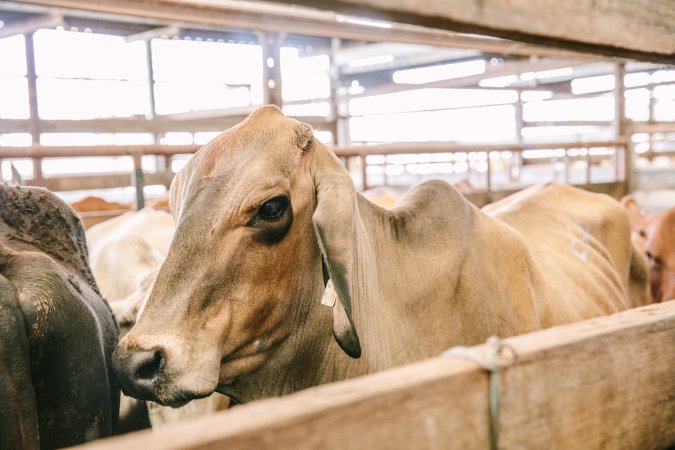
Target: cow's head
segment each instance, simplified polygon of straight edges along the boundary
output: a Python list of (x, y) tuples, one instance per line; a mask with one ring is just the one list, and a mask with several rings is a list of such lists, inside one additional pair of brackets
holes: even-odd
[(671, 209), (657, 217), (654, 223), (650, 228), (650, 232), (648, 235), (645, 248), (650, 264), (650, 278), (652, 295), (655, 302), (659, 302), (672, 299), (675, 299), (675, 209)]
[(633, 243), (640, 251), (645, 252), (646, 248), (646, 243), (648, 238), (648, 234), (653, 231), (653, 226), (655, 221), (655, 217), (643, 211), (638, 203), (631, 195), (626, 195), (619, 201), (626, 210), (628, 214), (631, 226), (631, 239)]
[(167, 258), (161, 268), (149, 299), (136, 325), (120, 343), (113, 360), (122, 387), (131, 395), (174, 406), (208, 395), (218, 387), (231, 385), (264, 366), (296, 363), (300, 346), (311, 346), (318, 334), (330, 336), (330, 313), (318, 304), (324, 289), (324, 269), (329, 274), (339, 299), (332, 309), (333, 334), (341, 348), (352, 357), (360, 356), (360, 344), (352, 321), (349, 281), (354, 212), (356, 196), (351, 179), (337, 158), (314, 138), (310, 126), (284, 116), (275, 106), (257, 108), (245, 121), (222, 134), (199, 151), (176, 177), (171, 188), (170, 205), (177, 227)]

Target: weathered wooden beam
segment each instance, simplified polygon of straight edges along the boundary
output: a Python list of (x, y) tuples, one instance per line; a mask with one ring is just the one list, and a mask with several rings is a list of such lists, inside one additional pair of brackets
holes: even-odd
[[(117, 174), (103, 174), (82, 176), (76, 175), (53, 177), (45, 178), (38, 180), (27, 178), (23, 181), (25, 185), (32, 185), (44, 187), (52, 191), (58, 192), (73, 191), (86, 191), (102, 189), (108, 189), (132, 186), (132, 179), (129, 173), (119, 173)], [(143, 173), (144, 185), (161, 185), (165, 184), (167, 178), (167, 174), (157, 173)]]
[(554, 0), (462, 0), (294, 0), (297, 4), (375, 19), (456, 31), (489, 35), (526, 42), (605, 55), (656, 62), (675, 63), (675, 3), (670, 0), (631, 0), (590, 2), (583, 0), (560, 1)]
[[(573, 448), (578, 449), (659, 449), (675, 445), (675, 352), (663, 350), (675, 340), (675, 302), (666, 302), (591, 320), (506, 339), (517, 355), (516, 363), (502, 369), (499, 395), (501, 404), (499, 449)], [(195, 421), (182, 423), (157, 431), (146, 431), (97, 442), (83, 448), (102, 450), (122, 448), (165, 449), (276, 449), (317, 448), (330, 449), (417, 448), (484, 449), (489, 447), (488, 422), (488, 384), (485, 370), (464, 359), (437, 358), (341, 383), (309, 389), (286, 398), (263, 400)], [(490, 350), (484, 345), (472, 347), (470, 351), (485, 358)]]

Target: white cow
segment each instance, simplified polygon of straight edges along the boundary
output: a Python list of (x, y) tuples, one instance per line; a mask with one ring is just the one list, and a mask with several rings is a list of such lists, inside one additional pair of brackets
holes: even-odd
[(158, 270), (168, 251), (175, 227), (172, 216), (166, 211), (148, 208), (136, 212), (132, 211), (93, 226), (86, 232), (89, 249), (92, 271), (103, 296), (109, 301), (121, 327), (121, 334), (124, 335), (134, 324), (137, 313), (149, 294)]

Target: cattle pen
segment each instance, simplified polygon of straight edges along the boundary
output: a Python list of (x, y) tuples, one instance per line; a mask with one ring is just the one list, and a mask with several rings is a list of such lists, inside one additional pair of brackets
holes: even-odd
[[(45, 187), (70, 202), (92, 194), (140, 211), (152, 200), (167, 198), (172, 181), (195, 152), (221, 132), (240, 123), (260, 104), (276, 104), (288, 116), (312, 126), (316, 139), (328, 145), (346, 167), (358, 192), (388, 186), (399, 194), (413, 184), (439, 178), (457, 186), (474, 205), (482, 207), (537, 183), (558, 182), (619, 198), (631, 193), (653, 213), (675, 204), (675, 4), (670, 0), (571, 1), (503, 0), (296, 0), (292, 2), (245, 0), (10, 0), (0, 3), (0, 173), (6, 182), (15, 174), (24, 184)], [(313, 387), (282, 397), (259, 400), (159, 429), (137, 431), (72, 447), (92, 450), (127, 449), (658, 449), (675, 448), (675, 355), (668, 346), (675, 341), (675, 300), (511, 337), (496, 337), (478, 346), (449, 348), (437, 357), (352, 379)], [(128, 210), (79, 212), (85, 229)], [(50, 48), (69, 45), (79, 39), (92, 41), (81, 47), (84, 58), (95, 56), (93, 64), (78, 63), (75, 47), (50, 55)], [(2, 67), (3, 56), (21, 54), (23, 63)], [(99, 55), (98, 45), (113, 45), (109, 61)], [(119, 61), (134, 61), (132, 68), (118, 68)], [(196, 56), (203, 45), (205, 64)]]
[[(669, 448), (675, 441), (675, 374), (672, 370), (675, 357), (663, 348), (675, 340), (675, 302), (652, 305), (609, 316), (510, 338), (504, 341), (514, 353), (498, 357), (500, 388), (495, 394), (490, 393), (487, 370), (470, 359), (490, 359), (490, 345), (472, 347), (466, 352), (438, 358), (332, 385), (313, 388), (287, 397), (260, 401), (193, 422), (184, 423), (158, 433), (150, 431), (91, 444), (82, 448), (103, 450), (121, 448), (166, 449), (284, 449), (307, 448), (363, 449), (382, 448), (478, 449), (497, 448), (528, 449), (555, 448), (596, 449)], [(491, 446), (489, 401), (492, 394), (500, 399), (498, 446)]]

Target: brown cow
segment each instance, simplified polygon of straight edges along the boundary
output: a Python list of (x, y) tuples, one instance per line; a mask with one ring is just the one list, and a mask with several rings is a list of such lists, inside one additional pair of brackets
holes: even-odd
[(479, 211), (453, 186), (441, 181), (428, 181), (412, 189), (391, 211), (378, 207), (356, 192), (348, 172), (333, 153), (313, 137), (311, 126), (284, 116), (277, 107), (259, 107), (245, 121), (217, 137), (198, 152), (173, 181), (170, 199), (178, 228), (143, 313), (115, 351), (114, 366), (124, 390), (131, 395), (175, 406), (219, 391), (240, 402), (290, 393), (310, 386), (345, 379), (436, 355), (451, 346), (478, 344), (491, 335), (508, 336), (601, 315), (646, 303), (646, 263), (632, 247), (627, 212), (611, 197), (557, 184), (534, 187)]
[(643, 211), (632, 196), (626, 196), (620, 201), (628, 211), (633, 231), (633, 240), (637, 247), (644, 251), (647, 256), (650, 266), (650, 275), (651, 293), (654, 302), (658, 302), (675, 299), (675, 207), (657, 215), (652, 215)]

